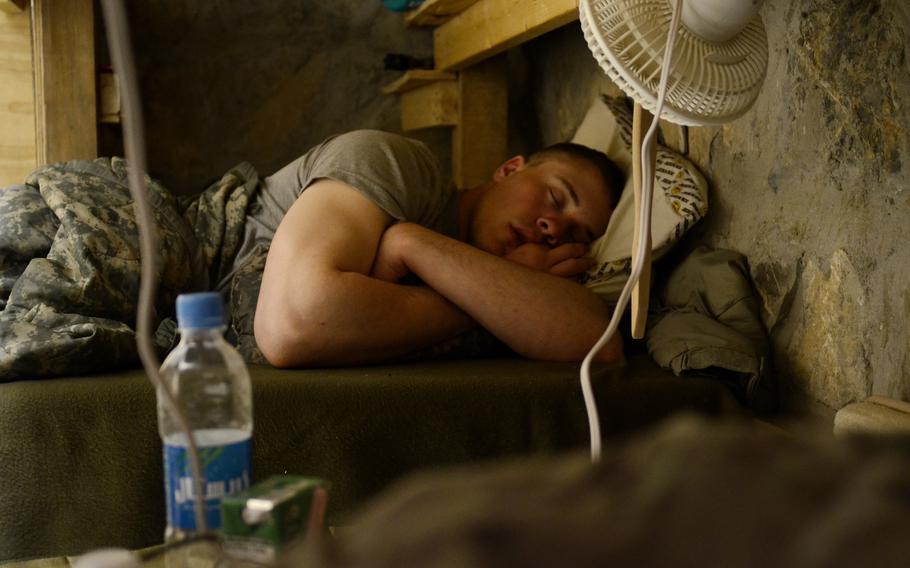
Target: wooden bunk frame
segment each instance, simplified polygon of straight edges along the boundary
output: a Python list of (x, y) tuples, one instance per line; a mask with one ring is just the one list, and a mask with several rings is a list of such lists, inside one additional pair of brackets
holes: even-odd
[(452, 147), (454, 180), (458, 189), (468, 188), (488, 180), (497, 166), (506, 159), (507, 113), (507, 87), (505, 63), (500, 53), (578, 19), (578, 0), (426, 0), (420, 7), (405, 16), (409, 25), (438, 25), (434, 33), (435, 70), (412, 70), (382, 90), (387, 94), (398, 94), (401, 98), (402, 129), (407, 131), (440, 126), (453, 127)]
[[(94, 13), (92, 0), (0, 0), (0, 36), (7, 47), (0, 56), (0, 129), (3, 133), (3, 158), (0, 162), (0, 187), (20, 182), (36, 165), (78, 159), (97, 158), (97, 126), (96, 77), (94, 47)], [(116, 85), (104, 93), (116, 93)]]

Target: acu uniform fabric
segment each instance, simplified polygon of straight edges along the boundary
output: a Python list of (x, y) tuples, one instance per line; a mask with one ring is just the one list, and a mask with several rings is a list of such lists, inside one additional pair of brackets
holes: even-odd
[[(140, 276), (139, 243), (132, 198), (129, 192), (125, 159), (107, 158), (45, 166), (32, 173), (24, 183), (0, 191), (0, 381), (94, 372), (132, 365), (137, 361), (134, 326)], [(250, 189), (241, 175), (230, 173), (185, 208), (161, 185), (149, 179), (149, 195), (158, 230), (158, 286), (155, 309), (160, 321), (171, 313), (178, 293), (205, 289), (212, 278), (217, 278), (240, 238)], [(174, 326), (162, 325), (156, 339), (163, 350), (172, 343)]]

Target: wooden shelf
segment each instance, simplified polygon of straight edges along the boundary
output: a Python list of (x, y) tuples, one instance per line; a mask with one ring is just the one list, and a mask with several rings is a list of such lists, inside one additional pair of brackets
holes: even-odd
[(398, 94), (440, 81), (452, 81), (456, 79), (456, 74), (448, 72), (432, 70), (408, 70), (404, 75), (394, 82), (382, 88), (381, 92), (387, 95), (394, 94)]
[(456, 15), (477, 2), (479, 0), (426, 0), (417, 8), (408, 13), (406, 17), (406, 23), (409, 27), (426, 26), (438, 26), (448, 21)]
[(460, 70), (578, 19), (578, 0), (481, 0), (435, 30), (434, 47), (437, 69), (447, 71)]

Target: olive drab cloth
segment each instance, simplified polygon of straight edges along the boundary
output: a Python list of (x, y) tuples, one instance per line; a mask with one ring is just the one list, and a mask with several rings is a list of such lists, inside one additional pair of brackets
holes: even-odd
[(648, 352), (659, 365), (679, 376), (696, 376), (716, 378), (727, 384), (740, 401), (757, 411), (765, 413), (774, 411), (776, 406), (776, 390), (773, 376), (770, 372), (770, 351), (768, 337), (760, 316), (761, 303), (751, 283), (745, 257), (737, 252), (700, 246), (688, 255), (672, 272), (655, 292), (656, 314), (649, 317), (646, 339)]
[[(131, 365), (137, 361), (134, 328), (140, 273), (139, 242), (133, 201), (129, 192), (126, 162), (120, 158), (103, 158), (92, 161), (76, 161), (42, 167), (30, 174), (25, 183), (0, 190), (0, 381), (94, 372)], [(157, 227), (158, 283), (155, 308), (158, 319), (166, 324), (178, 293), (205, 289), (229, 270), (242, 236), (245, 211), (259, 180), (250, 166), (240, 165), (194, 199), (182, 204), (155, 180), (149, 180), (149, 196)], [(173, 340), (175, 328), (172, 322), (160, 327), (156, 340), (164, 351)]]

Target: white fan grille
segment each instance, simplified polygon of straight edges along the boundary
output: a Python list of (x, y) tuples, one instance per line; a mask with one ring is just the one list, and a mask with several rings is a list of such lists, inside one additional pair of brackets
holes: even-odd
[[(743, 31), (730, 41), (720, 43), (708, 42), (693, 34), (683, 26), (678, 31), (669, 78), (667, 96), (662, 118), (675, 123), (694, 126), (723, 124), (740, 116), (750, 108), (758, 94), (766, 73), (768, 56), (767, 38), (760, 16), (756, 16)], [(581, 25), (588, 45), (600, 65), (612, 80), (629, 96), (653, 113), (656, 109), (656, 94), (672, 10), (668, 0), (582, 0), (579, 5)]]

